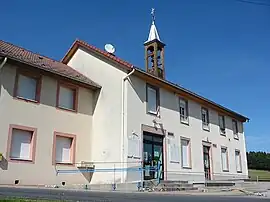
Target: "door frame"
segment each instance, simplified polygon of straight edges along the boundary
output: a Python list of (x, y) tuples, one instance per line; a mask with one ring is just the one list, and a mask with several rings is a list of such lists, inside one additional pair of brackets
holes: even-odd
[(205, 180), (212, 180), (213, 178), (213, 162), (212, 143), (208, 141), (202, 141), (202, 149), (203, 153), (202, 151), (203, 159), (203, 166), (204, 174), (205, 176), (204, 163), (204, 147), (208, 147), (209, 163), (210, 167), (209, 165), (210, 168), (209, 169), (209, 178), (211, 179), (206, 179), (205, 177)]
[[(142, 164), (144, 169), (144, 143), (148, 143), (152, 145), (152, 155), (154, 158), (154, 145), (161, 146), (162, 148), (161, 152), (162, 154), (162, 161), (161, 163), (162, 167), (161, 178), (159, 179), (163, 180), (165, 176), (164, 172), (165, 164), (164, 159), (166, 152), (164, 152), (165, 150), (165, 145), (164, 147), (165, 140), (165, 136), (163, 136), (159, 134), (154, 133), (146, 131), (143, 131), (142, 136), (143, 134), (142, 140), (143, 145), (142, 147), (143, 155)], [(152, 136), (153, 137), (157, 137), (161, 139), (163, 141), (161, 142), (156, 142), (152, 140), (146, 140), (144, 139), (144, 135)], [(145, 176), (143, 171), (143, 180), (150, 180), (155, 179), (154, 177), (150, 179), (145, 179)]]

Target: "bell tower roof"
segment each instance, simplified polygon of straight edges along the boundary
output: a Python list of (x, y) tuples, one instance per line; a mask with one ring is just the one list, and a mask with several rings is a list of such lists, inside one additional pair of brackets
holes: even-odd
[(153, 7), (151, 12), (152, 18), (152, 22), (149, 33), (148, 38), (148, 40), (144, 43), (147, 43), (151, 41), (157, 40), (161, 42), (157, 29), (155, 23), (155, 10)]

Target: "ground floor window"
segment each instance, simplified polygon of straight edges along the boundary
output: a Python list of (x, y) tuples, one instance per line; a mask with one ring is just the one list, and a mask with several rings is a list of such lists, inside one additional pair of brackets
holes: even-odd
[(241, 159), (240, 151), (238, 150), (235, 151), (235, 156), (236, 166), (237, 172), (242, 172)]
[(75, 151), (76, 137), (75, 135), (59, 133), (55, 133), (54, 138), (54, 150), (53, 155), (54, 153), (53, 159), (55, 164), (74, 164), (75, 162)]
[(11, 125), (10, 128), (9, 132), (8, 149), (8, 156), (9, 160), (21, 161), (25, 161), (34, 162), (35, 154), (36, 133), (36, 129), (28, 127), (16, 125)]
[(191, 152), (190, 141), (189, 139), (185, 139), (181, 138), (181, 157), (182, 167), (185, 168), (191, 168)]
[(221, 149), (221, 154), (222, 166), (222, 170), (225, 171), (229, 171), (228, 164), (228, 153), (227, 148), (223, 147)]

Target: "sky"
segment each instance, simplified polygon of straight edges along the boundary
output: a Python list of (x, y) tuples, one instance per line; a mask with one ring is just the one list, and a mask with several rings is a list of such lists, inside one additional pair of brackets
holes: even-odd
[(151, 23), (151, 7), (156, 9), (156, 24), (161, 40), (166, 44), (165, 51), (165, 57), (166, 79), (169, 80), (250, 118), (250, 122), (244, 124), (248, 151), (265, 151), (270, 152), (270, 131), (267, 126), (270, 122), (270, 65), (270, 0), (251, 0), (249, 1), (268, 4), (269, 6), (242, 2), (238, 0), (172, 0), (168, 1), (152, 0), (142, 0), (132, 1), (128, 0), (100, 1), (48, 0), (44, 1), (24, 0), (10, 0), (1, 2), (1, 18), (0, 39), (60, 61), (75, 39), (78, 38), (102, 49), (106, 43), (112, 43), (116, 49), (115, 55), (139, 67), (144, 69), (144, 48), (143, 44), (147, 39)]

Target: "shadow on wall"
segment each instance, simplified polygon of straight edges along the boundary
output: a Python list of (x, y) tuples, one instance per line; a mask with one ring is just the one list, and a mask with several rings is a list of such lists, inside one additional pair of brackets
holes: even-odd
[(0, 162), (0, 168), (3, 170), (8, 170), (8, 163), (7, 159), (3, 156), (1, 161)]
[[(28, 72), (45, 75), (42, 77), (41, 87), (41, 91), (40, 104), (56, 108), (57, 96), (57, 78), (47, 74), (46, 72), (42, 72), (41, 70), (24, 65), (19, 64), (19, 68), (21, 68), (24, 70), (28, 70), (30, 71)], [(92, 91), (92, 97), (90, 91), (90, 89), (85, 89), (81, 88), (79, 89), (78, 98), (78, 109), (77, 113), (88, 115), (93, 115), (94, 109), (95, 104), (96, 106), (97, 99), (99, 95), (99, 90), (95, 91)], [(3, 88), (7, 91), (10, 96), (13, 97), (14, 93), (16, 73), (16, 68), (14, 67), (15, 65), (18, 66), (18, 63), (10, 63), (10, 61), (8, 65), (7, 63), (3, 69), (2, 68), (3, 73), (1, 76), (1, 80)], [(10, 64), (13, 65), (13, 67), (10, 66)], [(70, 83), (70, 81), (66, 81), (66, 82)], [(62, 80), (65, 81), (64, 79)]]
[[(179, 103), (178, 96), (177, 96), (172, 92), (170, 92), (164, 89), (160, 89), (160, 94), (162, 94), (162, 96), (160, 96), (160, 104), (161, 108), (166, 108), (166, 109), (174, 111), (179, 114), (179, 122), (180, 120), (179, 107)], [(129, 82), (131, 86), (139, 98), (141, 102), (142, 103), (146, 103), (146, 86), (145, 82), (144, 82), (138, 78), (131, 75), (130, 80), (132, 82)], [(195, 119), (197, 119), (201, 121), (201, 105), (198, 103), (193, 102), (188, 100), (189, 116)], [(218, 112), (214, 112), (213, 110), (208, 108), (209, 117), (209, 121), (211, 125), (215, 125), (219, 128), (219, 121)], [(232, 119), (227, 117), (225, 117), (225, 121), (226, 129), (232, 130)], [(243, 132), (243, 128), (238, 125), (238, 130), (241, 134)], [(162, 118), (162, 113), (161, 116)]]

